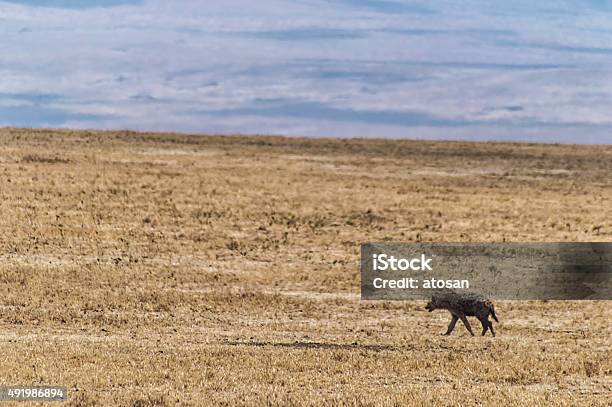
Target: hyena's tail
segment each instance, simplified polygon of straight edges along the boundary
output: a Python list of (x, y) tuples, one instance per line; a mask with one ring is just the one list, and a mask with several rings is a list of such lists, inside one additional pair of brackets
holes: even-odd
[(494, 305), (491, 303), (489, 307), (489, 312), (490, 314), (496, 322), (500, 322), (499, 321), (496, 315)]

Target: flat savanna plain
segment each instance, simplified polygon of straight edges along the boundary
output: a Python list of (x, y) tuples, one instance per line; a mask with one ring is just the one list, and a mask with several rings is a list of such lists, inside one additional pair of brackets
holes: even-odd
[(609, 405), (612, 392), (612, 302), (497, 302), (497, 337), (469, 337), (462, 325), (449, 337), (442, 337), (450, 317), (444, 312), (426, 313), (423, 302), (363, 302), (359, 300), (359, 244), (368, 241), (449, 241), (453, 242), (548, 241), (612, 241), (612, 147), (484, 143), (195, 136), (132, 133), (3, 129), (0, 133), (0, 383), (18, 385), (67, 385), (72, 405), (319, 405)]

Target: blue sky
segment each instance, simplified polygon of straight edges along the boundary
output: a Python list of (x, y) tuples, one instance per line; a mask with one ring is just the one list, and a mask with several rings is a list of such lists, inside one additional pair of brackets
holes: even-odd
[(430, 1), (376, 0), (235, 0), (213, 1), (189, 0), (32, 0), (28, 1), (0, 1), (0, 126), (95, 128), (216, 133), (279, 134), (317, 136), (539, 141), (612, 144), (612, 2), (594, 0), (493, 2), (481, 0)]

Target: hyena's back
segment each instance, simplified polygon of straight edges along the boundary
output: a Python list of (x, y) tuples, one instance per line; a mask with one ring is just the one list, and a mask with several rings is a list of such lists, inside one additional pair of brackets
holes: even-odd
[(471, 293), (446, 293), (438, 296), (438, 304), (440, 304), (439, 308), (444, 308), (450, 311), (458, 311), (467, 316), (474, 316), (481, 318), (492, 316), (494, 320), (498, 322), (493, 303), (487, 298), (479, 294)]

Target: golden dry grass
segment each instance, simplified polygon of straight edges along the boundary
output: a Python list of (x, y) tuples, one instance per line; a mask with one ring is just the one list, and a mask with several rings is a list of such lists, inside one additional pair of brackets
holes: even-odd
[(501, 302), (496, 305), (501, 323), (497, 325), (498, 337), (470, 338), (460, 325), (451, 337), (441, 337), (449, 318), (443, 313), (426, 313), (421, 302), (360, 302), (359, 297), (359, 243), (369, 241), (612, 241), (612, 147), (440, 142), (295, 139), (276, 137), (213, 137), (107, 132), (0, 129), (0, 320), (1, 384), (61, 384), (70, 388), (71, 405), (324, 405), (609, 405), (612, 388), (612, 302)]

